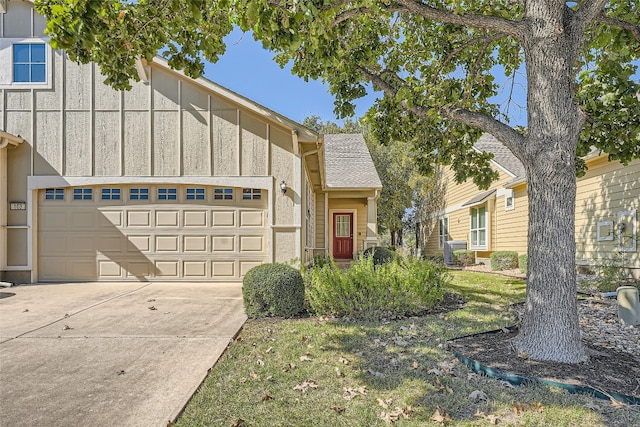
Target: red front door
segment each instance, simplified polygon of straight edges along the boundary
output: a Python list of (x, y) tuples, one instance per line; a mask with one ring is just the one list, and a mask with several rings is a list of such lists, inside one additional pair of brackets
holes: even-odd
[(353, 255), (353, 213), (333, 213), (333, 257), (337, 259), (351, 259)]

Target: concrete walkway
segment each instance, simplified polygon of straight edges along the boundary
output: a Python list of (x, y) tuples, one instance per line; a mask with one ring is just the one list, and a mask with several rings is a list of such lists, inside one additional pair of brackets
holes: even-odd
[(0, 426), (165, 426), (177, 416), (246, 319), (242, 307), (241, 284), (171, 283), (84, 283), (74, 284), (25, 285), (9, 288), (0, 288)]

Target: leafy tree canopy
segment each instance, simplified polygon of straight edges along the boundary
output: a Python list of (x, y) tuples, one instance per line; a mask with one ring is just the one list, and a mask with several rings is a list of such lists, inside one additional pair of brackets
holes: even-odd
[[(248, 30), (268, 48), (277, 53), (276, 60), (282, 65), (293, 60), (293, 72), (304, 77), (326, 81), (336, 98), (336, 113), (342, 117), (354, 114), (353, 101), (366, 93), (366, 84), (371, 83), (385, 94), (368, 117), (380, 141), (411, 140), (417, 143), (420, 165), (429, 172), (436, 163), (451, 164), (459, 181), (471, 178), (484, 188), (496, 177), (488, 165), (490, 155), (469, 149), (483, 131), (503, 134), (502, 140), (516, 135), (499, 124), (508, 120), (489, 99), (499, 90), (494, 77), (499, 63), (507, 78), (512, 78), (523, 62), (525, 2), (517, 0), (423, 0), (323, 0), (301, 1), (268, 0), (142, 0), (134, 2), (129, 0), (94, 1), (90, 0), (36, 0), (37, 10), (49, 18), (47, 30), (54, 46), (65, 49), (74, 61), (99, 63), (108, 83), (117, 88), (129, 88), (131, 78), (136, 79), (135, 58), (142, 57), (150, 61), (159, 52), (168, 59), (169, 65), (197, 78), (203, 71), (203, 60), (214, 61), (226, 50), (222, 39), (236, 25)], [(640, 86), (634, 78), (640, 53), (640, 3), (633, 1), (556, 2), (555, 10), (568, 16), (589, 12), (585, 33), (573, 69), (574, 95), (586, 120), (576, 152), (579, 157), (595, 147), (624, 163), (640, 156)]]

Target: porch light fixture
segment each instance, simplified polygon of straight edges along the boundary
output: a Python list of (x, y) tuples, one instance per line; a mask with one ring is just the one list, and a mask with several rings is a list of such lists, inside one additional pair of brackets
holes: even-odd
[(287, 192), (287, 188), (288, 188), (286, 181), (283, 180), (280, 184), (280, 188), (283, 195)]

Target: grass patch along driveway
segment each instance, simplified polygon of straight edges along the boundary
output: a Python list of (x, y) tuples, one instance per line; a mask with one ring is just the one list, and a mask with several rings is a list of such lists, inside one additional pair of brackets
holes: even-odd
[(640, 415), (636, 408), (617, 408), (606, 402), (541, 386), (514, 387), (470, 373), (445, 348), (445, 341), (453, 337), (507, 326), (515, 322), (509, 304), (524, 300), (525, 287), (522, 281), (486, 274), (454, 271), (452, 284), (447, 290), (461, 295), (468, 302), (463, 309), (421, 317), (383, 322), (351, 322), (338, 319), (269, 319), (248, 321), (235, 342), (231, 345), (187, 406), (175, 425), (184, 426), (381, 426), (392, 424), (402, 426), (449, 425), (472, 426), (501, 425), (548, 426), (618, 426), (640, 425)]

